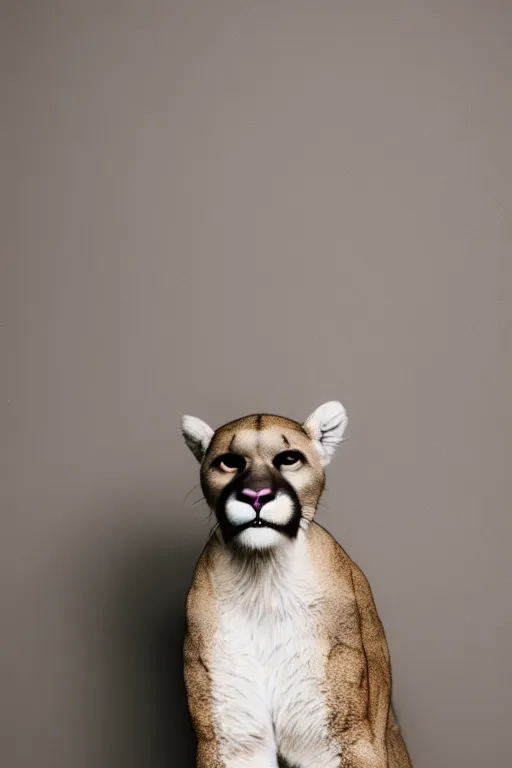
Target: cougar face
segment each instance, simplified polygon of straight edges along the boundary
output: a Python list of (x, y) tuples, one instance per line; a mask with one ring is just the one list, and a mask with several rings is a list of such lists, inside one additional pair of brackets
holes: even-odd
[(252, 550), (268, 550), (296, 537), (300, 528), (305, 528), (314, 515), (325, 484), (325, 468), (336, 446), (341, 440), (347, 421), (344, 409), (339, 403), (328, 403), (319, 408), (303, 425), (285, 418), (268, 414), (252, 415), (228, 423), (214, 431), (202, 421), (193, 417), (183, 417), (182, 428), (185, 440), (201, 464), (200, 479), (204, 495), (210, 507), (215, 513), (224, 542), (230, 547)]

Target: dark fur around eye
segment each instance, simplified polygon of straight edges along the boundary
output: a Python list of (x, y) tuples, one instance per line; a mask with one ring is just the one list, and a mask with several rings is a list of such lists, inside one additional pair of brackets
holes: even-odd
[(231, 453), (226, 453), (216, 458), (214, 462), (213, 461), (213, 466), (220, 467), (221, 463), (229, 469), (236, 470), (240, 472), (245, 468), (246, 464), (246, 460), (241, 456), (237, 454)]
[(304, 455), (298, 451), (290, 450), (281, 453), (276, 456), (273, 461), (274, 465), (278, 469), (282, 467), (291, 466), (295, 464), (299, 461), (305, 463), (306, 461)]

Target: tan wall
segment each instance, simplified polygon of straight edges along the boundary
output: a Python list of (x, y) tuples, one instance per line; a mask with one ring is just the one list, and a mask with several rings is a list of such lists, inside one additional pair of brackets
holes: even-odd
[(348, 409), (351, 435), (330, 470), (329, 487), (319, 517), (369, 575), (387, 631), (394, 665), (395, 701), (416, 768), (502, 768), (510, 764), (511, 664), (511, 442), (510, 265), (512, 6), (497, 0), (446, 2), (121, 1), (3, 3), (1, 48), (7, 87), (2, 104), (4, 189), (2, 240), (3, 423), (6, 482), (2, 482), (2, 643), (8, 663), (2, 675), (2, 767), (14, 768), (165, 768), (192, 765), (192, 748), (181, 684), (180, 656), (183, 602), (195, 560), (210, 527), (196, 488), (197, 469), (179, 434), (179, 415), (189, 411), (216, 425), (250, 411), (268, 410), (301, 419), (323, 400), (340, 397)]

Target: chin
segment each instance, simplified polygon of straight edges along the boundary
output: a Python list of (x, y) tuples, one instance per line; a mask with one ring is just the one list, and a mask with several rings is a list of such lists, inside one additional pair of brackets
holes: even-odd
[(250, 527), (241, 532), (236, 538), (236, 544), (239, 548), (252, 551), (265, 551), (273, 549), (285, 543), (287, 537), (280, 532), (270, 527)]

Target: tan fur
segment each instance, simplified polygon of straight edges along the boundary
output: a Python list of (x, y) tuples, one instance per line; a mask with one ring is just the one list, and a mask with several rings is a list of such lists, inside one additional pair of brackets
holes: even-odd
[(223, 768), (217, 744), (211, 708), (211, 688), (208, 670), (208, 660), (216, 629), (214, 597), (209, 571), (211, 565), (208, 547), (200, 558), (196, 567), (193, 582), (187, 598), (187, 629), (184, 646), (184, 674), (189, 710), (198, 741), (197, 768)]
[[(215, 456), (226, 452), (230, 447), (251, 454), (257, 463), (264, 465), (279, 451), (285, 450), (287, 447), (300, 450), (306, 455), (314, 471), (306, 487), (301, 493), (301, 500), (305, 514), (310, 511), (312, 517), (325, 483), (325, 479), (319, 458), (310, 440), (300, 424), (282, 417), (265, 414), (248, 416), (229, 423), (217, 430), (207, 452), (201, 471), (202, 487), (208, 502), (213, 508), (224, 485), (231, 479), (222, 477), (207, 468), (208, 462)], [(288, 442), (288, 446), (283, 442), (283, 435)]]
[[(306, 537), (308, 551), (321, 597), (321, 619), (317, 634), (323, 660), (323, 692), (329, 713), (329, 728), (331, 736), (339, 746), (341, 757), (340, 768), (411, 768), (409, 756), (391, 705), (391, 672), (389, 654), (384, 631), (376, 610), (370, 586), (363, 573), (331, 536), (312, 520), (325, 482), (323, 466), (312, 441), (300, 424), (280, 417), (266, 415), (247, 417), (225, 425), (215, 433), (202, 463), (201, 480), (207, 501), (213, 509), (228, 479), (210, 467), (216, 456), (235, 449), (249, 457), (255, 472), (263, 472), (276, 453), (288, 448), (300, 450), (307, 457), (308, 467), (291, 476), (301, 502), (303, 521), (301, 535)], [(198, 739), (197, 768), (224, 768), (213, 712), (211, 681), (209, 669), (216, 642), (217, 622), (217, 599), (213, 574), (229, 554), (217, 530), (209, 540), (197, 564), (187, 603), (187, 632), (185, 642), (185, 679), (190, 713)]]

